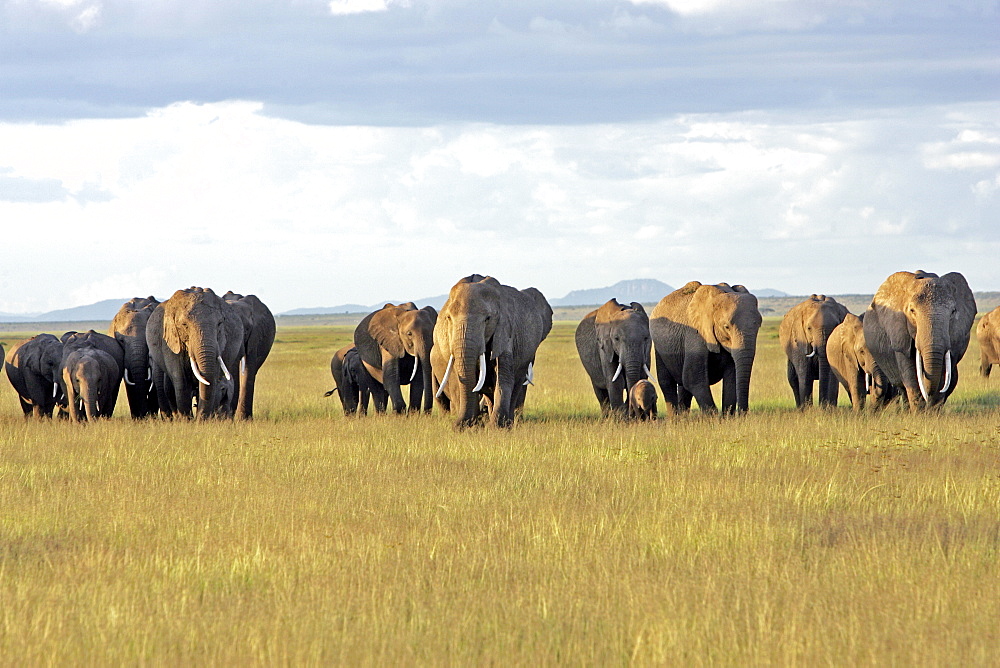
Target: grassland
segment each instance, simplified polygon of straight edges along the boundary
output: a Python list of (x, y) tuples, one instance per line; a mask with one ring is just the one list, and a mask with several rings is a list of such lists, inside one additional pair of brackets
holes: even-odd
[(559, 322), (542, 350), (523, 419), (513, 430), (455, 432), (443, 416), (345, 418), (329, 390), (328, 357), (350, 337), (350, 326), (283, 328), (258, 383), (257, 419), (251, 424), (129, 421), (122, 396), (120, 418), (84, 426), (24, 421), (7, 381), (0, 386), (0, 664), (133, 664), (667, 664), (994, 665), (1000, 651), (1000, 380), (979, 379), (975, 343), (962, 364), (959, 389), (943, 412), (916, 416), (894, 410), (875, 415), (836, 411), (794, 412), (772, 318), (761, 336), (749, 415), (731, 420), (692, 416), (653, 424), (602, 422), (572, 343), (573, 324)]

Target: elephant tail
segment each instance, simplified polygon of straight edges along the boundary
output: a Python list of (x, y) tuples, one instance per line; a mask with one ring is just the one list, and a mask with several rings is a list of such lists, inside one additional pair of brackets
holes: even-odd
[(338, 392), (339, 392), (339, 387), (335, 387), (329, 391), (325, 392), (323, 396), (325, 397), (329, 397), (334, 394)]

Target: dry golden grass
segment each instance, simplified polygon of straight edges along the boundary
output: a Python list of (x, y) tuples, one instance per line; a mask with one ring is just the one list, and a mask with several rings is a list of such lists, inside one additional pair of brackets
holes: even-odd
[(942, 413), (914, 416), (893, 410), (878, 415), (794, 410), (772, 318), (763, 332), (749, 415), (734, 420), (691, 416), (649, 425), (603, 422), (572, 343), (573, 324), (559, 323), (543, 347), (524, 419), (511, 431), (454, 431), (443, 416), (344, 418), (335, 399), (321, 396), (331, 385), (328, 358), (350, 336), (350, 328), (283, 329), (259, 382), (257, 419), (253, 424), (133, 422), (122, 417), (88, 426), (24, 421), (8, 383), (0, 393), (0, 664), (591, 664), (993, 664), (1000, 655), (1000, 390), (976, 375), (978, 352), (973, 348), (963, 362), (960, 389)]

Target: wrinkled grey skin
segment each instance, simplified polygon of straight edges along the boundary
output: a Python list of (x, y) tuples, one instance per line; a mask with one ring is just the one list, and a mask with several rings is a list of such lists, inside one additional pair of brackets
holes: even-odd
[(353, 415), (359, 412), (362, 416), (367, 414), (369, 400), (374, 399), (375, 410), (379, 413), (385, 413), (388, 405), (388, 394), (382, 385), (371, 376), (361, 358), (360, 354), (354, 345), (348, 345), (337, 351), (331, 359), (331, 370), (335, 383), (335, 387), (323, 395), (328, 397), (335, 393), (339, 396), (345, 415)]
[(787, 378), (792, 390), (796, 405), (800, 409), (813, 404), (813, 383), (818, 381), (818, 404), (827, 407), (837, 406), (839, 384), (831, 372), (827, 354), (827, 343), (829, 336), (848, 314), (848, 309), (830, 296), (813, 294), (807, 299), (791, 308), (783, 318), (779, 327), (779, 339), (787, 358)]
[[(239, 392), (238, 387), (228, 391), (224, 383), (231, 382), (238, 385), (239, 363), (244, 354), (244, 334), (242, 320), (234, 308), (210, 289), (194, 287), (175, 292), (170, 298), (156, 307), (147, 322), (146, 334), (160, 410), (166, 418), (177, 414), (191, 418), (193, 401), (197, 396), (198, 420), (232, 415), (231, 397)], [(195, 368), (205, 382), (195, 377)]]
[[(552, 309), (540, 291), (534, 288), (520, 290), (500, 284), (496, 279), (475, 274), (460, 280), (451, 290), (438, 318), (434, 331), (434, 343), (431, 354), (434, 389), (437, 403), (444, 410), (455, 414), (457, 428), (472, 426), (479, 421), (484, 410), (493, 426), (510, 427), (523, 406), (538, 347), (552, 328)], [(475, 390), (482, 370), (485, 379), (481, 389)], [(485, 356), (485, 370), (479, 364), (481, 356)], [(453, 360), (450, 374), (446, 376), (449, 360)]]
[(65, 406), (65, 397), (61, 390), (59, 379), (63, 353), (63, 343), (52, 334), (40, 334), (12, 346), (5, 356), (5, 368), (8, 379), (16, 392), (25, 417), (52, 417), (53, 411), (57, 405)]
[(976, 331), (977, 338), (980, 348), (980, 375), (985, 378), (989, 377), (992, 365), (1000, 364), (1000, 305), (980, 318)]
[(657, 394), (653, 383), (646, 379), (641, 379), (634, 384), (629, 390), (628, 395), (628, 417), (633, 420), (637, 420), (644, 421), (657, 419)]
[[(370, 375), (383, 386), (391, 400), (394, 412), (399, 413), (407, 409), (411, 412), (430, 412), (433, 405), (433, 394), (431, 376), (431, 351), (433, 344), (433, 334), (438, 315), (435, 309), (429, 306), (418, 309), (412, 302), (399, 305), (387, 304), (381, 309), (367, 315), (355, 329), (354, 336), (355, 345)], [(409, 385), (409, 402), (403, 401), (402, 385)]]
[(657, 379), (667, 406), (672, 411), (687, 411), (694, 397), (703, 411), (714, 412), (718, 410), (710, 386), (722, 380), (722, 410), (724, 414), (747, 411), (750, 382), (758, 332), (762, 322), (756, 298), (741, 285), (731, 286), (727, 284), (706, 285), (694, 280), (664, 297), (651, 312), (650, 331), (653, 340)]
[[(863, 321), (866, 344), (872, 356), (891, 384), (903, 393), (912, 411), (943, 405), (959, 383), (958, 364), (967, 349), (977, 308), (973, 294), (961, 273), (953, 272), (940, 276), (927, 272), (897, 272), (889, 276), (876, 293)], [(919, 355), (920, 369), (916, 363)]]
[(275, 338), (276, 326), (274, 316), (267, 306), (255, 295), (244, 296), (229, 291), (222, 298), (233, 307), (239, 315), (243, 324), (245, 361), (239, 368), (238, 393), (231, 399), (231, 410), (237, 419), (251, 419), (253, 415), (253, 408), (256, 380), (259, 370), (268, 356)]
[[(98, 349), (114, 360), (113, 375), (117, 380), (106, 389), (100, 404), (100, 417), (112, 417), (115, 409), (125, 366), (125, 353), (118, 341), (114, 338), (92, 330), (85, 332), (67, 331), (61, 338), (63, 345), (63, 359), (60, 367), (66, 367), (66, 358), (74, 351), (82, 349)], [(62, 392), (68, 396), (69, 390), (64, 381), (65, 377), (64, 368), (59, 375)]]
[(827, 340), (827, 356), (831, 370), (835, 378), (848, 391), (854, 411), (860, 411), (866, 406), (868, 396), (872, 398), (870, 404), (873, 409), (883, 408), (895, 395), (895, 391), (884, 374), (878, 367), (868, 350), (865, 342), (862, 319), (852, 314), (848, 314), (842, 323), (834, 328)]
[(149, 360), (149, 352), (145, 334), (147, 324), (149, 317), (160, 302), (152, 296), (132, 298), (121, 307), (109, 327), (109, 335), (115, 338), (125, 352), (125, 366), (123, 374), (130, 411), (133, 418), (138, 419), (156, 415), (158, 411), (158, 403)]
[(614, 413), (623, 418), (626, 413), (626, 399), (628, 391), (638, 380), (647, 379), (652, 345), (649, 329), (649, 319), (642, 305), (634, 301), (629, 305), (622, 305), (613, 298), (599, 308), (587, 314), (578, 326), (575, 333), (575, 343), (582, 363), (590, 378), (596, 396), (601, 406), (603, 417)]
[(94, 420), (101, 417), (111, 417), (119, 384), (121, 380), (118, 362), (108, 353), (94, 346), (80, 345), (66, 350), (62, 364), (62, 384), (65, 389), (69, 416), (72, 421)]

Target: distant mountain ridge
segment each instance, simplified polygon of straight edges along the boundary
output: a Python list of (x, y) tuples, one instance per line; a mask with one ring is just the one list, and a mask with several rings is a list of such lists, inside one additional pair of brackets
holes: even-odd
[(92, 304), (64, 309), (60, 309), (38, 314), (16, 314), (0, 313), (0, 322), (14, 323), (25, 322), (78, 322), (111, 320), (128, 298), (103, 300)]
[(613, 298), (624, 304), (635, 302), (650, 304), (657, 303), (661, 298), (675, 289), (669, 285), (656, 279), (630, 279), (620, 281), (611, 286), (579, 290), (573, 290), (564, 297), (549, 300), (552, 306), (574, 306), (597, 305), (603, 304)]

